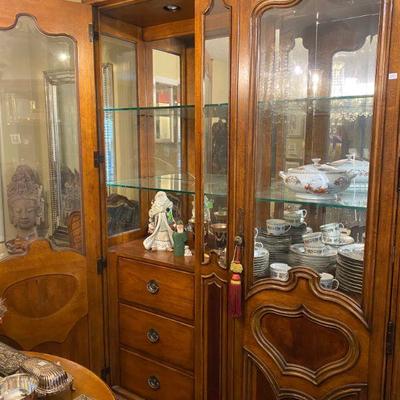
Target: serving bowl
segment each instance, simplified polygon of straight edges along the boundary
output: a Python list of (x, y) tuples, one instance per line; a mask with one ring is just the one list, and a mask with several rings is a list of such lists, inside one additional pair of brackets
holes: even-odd
[(313, 163), (296, 168), (290, 168), (287, 172), (281, 171), (279, 174), (283, 180), (286, 187), (296, 193), (296, 197), (308, 199), (336, 199), (336, 194), (346, 190), (350, 185), (352, 180), (357, 174), (326, 164), (320, 164), (321, 158), (312, 159)]
[(345, 159), (338, 160), (328, 164), (337, 168), (343, 169), (350, 173), (355, 175), (350, 184), (349, 188), (362, 189), (368, 189), (368, 184), (370, 163), (366, 160), (359, 158), (357, 158), (355, 154), (347, 154)]

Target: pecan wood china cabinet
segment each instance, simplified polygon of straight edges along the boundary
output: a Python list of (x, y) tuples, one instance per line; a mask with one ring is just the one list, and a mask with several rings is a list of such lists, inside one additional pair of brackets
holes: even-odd
[[(399, 1), (391, 0), (91, 0), (81, 4), (59, 0), (0, 2), (0, 210), (0, 294), (7, 299), (8, 312), (0, 329), (1, 339), (19, 348), (56, 354), (84, 364), (105, 378), (119, 396), (130, 399), (299, 399), (303, 400), (364, 399), (397, 399), (400, 395), (398, 308), (398, 197), (399, 29)], [(180, 257), (169, 251), (146, 250), (143, 242), (150, 226), (156, 240), (147, 242), (149, 248), (160, 245), (155, 214), (162, 209), (170, 227), (182, 219), (192, 256)], [(288, 272), (276, 272), (271, 264), (289, 264)], [(306, 238), (301, 235), (321, 231)]]

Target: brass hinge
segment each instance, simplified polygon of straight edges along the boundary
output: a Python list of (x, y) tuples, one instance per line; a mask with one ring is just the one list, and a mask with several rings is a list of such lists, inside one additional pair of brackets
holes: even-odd
[(94, 43), (93, 42), (98, 40), (99, 38), (99, 34), (95, 29), (93, 24), (91, 22), (88, 26), (88, 34), (90, 42)]
[(97, 273), (100, 275), (102, 275), (107, 266), (107, 262), (106, 258), (103, 258), (103, 257), (97, 260)]
[(104, 367), (101, 371), (101, 378), (104, 382), (107, 378), (107, 377), (110, 373), (110, 367)]
[(395, 330), (395, 326), (393, 321), (389, 321), (387, 326), (386, 337), (386, 354), (388, 355), (392, 355), (394, 351)]
[(100, 166), (100, 164), (104, 163), (105, 159), (104, 155), (99, 151), (95, 151), (94, 154), (94, 166), (97, 168), (101, 167)]

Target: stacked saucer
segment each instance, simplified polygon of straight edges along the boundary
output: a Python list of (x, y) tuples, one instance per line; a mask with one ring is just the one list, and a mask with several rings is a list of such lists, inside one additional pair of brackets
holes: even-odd
[(338, 250), (336, 277), (340, 284), (340, 288), (348, 292), (360, 294), (362, 293), (362, 289), (364, 268), (364, 244), (357, 243), (341, 247)]
[(253, 273), (255, 278), (263, 278), (268, 276), (269, 272), (269, 254), (268, 250), (260, 246), (257, 246), (258, 243), (256, 241), (255, 251), (254, 249), (253, 268)]
[(293, 267), (297, 266), (301, 266), (310, 267), (319, 273), (325, 272), (330, 273), (334, 272), (335, 267), (336, 263), (337, 254), (337, 250), (329, 247), (327, 247), (325, 254), (321, 255), (310, 255), (306, 253), (303, 244), (294, 244), (290, 246), (289, 261), (289, 265)]
[(303, 223), (297, 227), (292, 226), (288, 232), (288, 235), (290, 235), (292, 244), (301, 243), (303, 242), (302, 235), (313, 232), (312, 228), (308, 227), (305, 223)]
[(270, 263), (287, 263), (289, 250), (291, 243), (291, 236), (287, 234), (278, 236), (268, 234), (266, 229), (262, 229), (256, 240), (263, 244), (264, 248), (269, 251), (270, 259)]

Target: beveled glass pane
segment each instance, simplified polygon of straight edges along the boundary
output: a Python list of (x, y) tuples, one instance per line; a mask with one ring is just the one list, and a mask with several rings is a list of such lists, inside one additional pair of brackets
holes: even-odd
[(107, 191), (107, 216), (108, 234), (111, 236), (139, 228), (140, 224), (140, 196), (139, 191), (126, 185), (116, 185), (116, 182), (127, 182), (139, 179), (139, 152), (138, 127), (139, 121), (136, 113), (126, 112), (116, 112), (115, 109), (137, 106), (136, 44), (123, 40), (101, 35), (101, 64), (104, 111), (104, 124), (105, 156)]
[[(231, 24), (231, 12), (222, 0), (214, 0), (205, 18), (204, 35), (204, 70), (203, 85), (204, 91), (203, 118), (204, 140), (204, 190), (205, 196), (204, 201), (205, 249), (216, 251), (220, 257), (220, 262), (225, 263), (225, 259), (228, 224), (228, 202), (227, 197), (228, 175), (229, 112), (230, 84), (230, 46)], [(213, 187), (212, 191), (206, 189)]]
[[(286, 279), (287, 273), (275, 270), (288, 268), (271, 264), (282, 263), (292, 267), (300, 265), (309, 267), (320, 273), (332, 274), (322, 284), (331, 289), (338, 289), (359, 300), (362, 292), (364, 243), (366, 222), (370, 149), (371, 144), (380, 4), (379, 0), (345, 0), (341, 1), (321, 0), (305, 0), (292, 7), (268, 9), (260, 18), (256, 91), (255, 192), (255, 240), (254, 279), (268, 278)], [(311, 232), (316, 234), (308, 237), (303, 235)], [(332, 280), (334, 275), (338, 282)]]
[(0, 58), (2, 62), (0, 68), (0, 130), (2, 210), (0, 214), (0, 238), (3, 255), (24, 253), (29, 242), (38, 238), (50, 238), (55, 245), (82, 250), (81, 196), (81, 179), (79, 133), (79, 124), (75, 42), (70, 37), (45, 35), (39, 29), (34, 19), (28, 16), (21, 16), (13, 28), (0, 31)]

